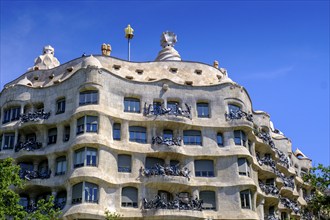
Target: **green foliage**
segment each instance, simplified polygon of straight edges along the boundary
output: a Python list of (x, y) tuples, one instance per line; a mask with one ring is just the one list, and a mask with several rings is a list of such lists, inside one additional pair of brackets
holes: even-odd
[(325, 166), (321, 164), (320, 164), (316, 167), (311, 168), (310, 172), (303, 177), (304, 181), (308, 182), (314, 189), (315, 187), (315, 192), (312, 197), (310, 201), (308, 203), (307, 211), (309, 211), (315, 214), (316, 215), (326, 216), (330, 216), (330, 166)]
[(19, 174), (20, 167), (13, 164), (14, 160), (12, 158), (8, 158), (0, 162), (0, 173), (1, 171), (0, 180), (0, 219), (6, 219), (6, 217), (11, 216), (15, 220), (36, 220), (34, 219), (43, 220), (58, 220), (61, 213), (59, 210), (54, 208), (54, 198), (52, 195), (48, 201), (42, 200), (38, 201), (37, 210), (31, 213), (27, 213), (19, 203), (20, 198), (18, 194), (13, 190), (15, 188), (22, 189), (24, 182), (20, 179)]
[(106, 210), (105, 212), (106, 218), (105, 216), (105, 220), (120, 220), (122, 216), (122, 215), (119, 214), (115, 212), (111, 212), (108, 210)]

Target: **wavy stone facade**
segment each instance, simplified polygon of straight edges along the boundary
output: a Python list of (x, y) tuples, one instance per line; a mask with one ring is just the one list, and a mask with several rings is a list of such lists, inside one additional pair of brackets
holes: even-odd
[(312, 189), (300, 177), (311, 167), (311, 161), (299, 151), (292, 152), (291, 141), (271, 125), (268, 113), (253, 110), (251, 100), (246, 90), (228, 78), (226, 70), (200, 63), (180, 61), (160, 61), (141, 63), (130, 62), (107, 56), (89, 56), (76, 59), (49, 70), (36, 69), (7, 84), (0, 95), (1, 117), (1, 143), (0, 160), (11, 156), (21, 167), (20, 177), (27, 180), (27, 187), (20, 192), (22, 205), (31, 211), (35, 202), (52, 194), (56, 196), (56, 205), (62, 209), (62, 219), (104, 219), (104, 210), (116, 211), (126, 219), (286, 219), (290, 218), (303, 219), (301, 207), (305, 206)]

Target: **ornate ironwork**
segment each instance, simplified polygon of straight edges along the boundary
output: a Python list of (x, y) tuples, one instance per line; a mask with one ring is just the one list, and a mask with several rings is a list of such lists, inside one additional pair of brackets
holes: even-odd
[(264, 218), (264, 220), (279, 220), (281, 219), (273, 214), (269, 214), (271, 215), (266, 215)]
[(172, 145), (181, 146), (182, 139), (181, 137), (173, 138), (165, 138), (164, 140), (164, 138), (160, 136), (157, 136), (152, 138), (152, 144), (164, 144), (168, 146), (174, 146)]
[(163, 166), (159, 164), (156, 164), (154, 167), (150, 168), (144, 168), (144, 170), (141, 166), (140, 171), (140, 173), (145, 176), (147, 177), (154, 176), (166, 176), (164, 175), (171, 176), (182, 176), (188, 178), (189, 181), (190, 179), (190, 172), (191, 172), (188, 168), (178, 169), (179, 165), (172, 166), (168, 165)]
[(154, 199), (147, 200), (146, 198), (143, 199), (142, 206), (143, 209), (169, 209), (188, 210), (195, 210), (202, 211), (203, 207), (202, 209), (203, 200), (201, 200), (196, 197), (195, 199), (191, 198), (180, 198), (177, 194), (175, 199), (171, 201), (167, 201), (159, 196), (158, 194)]
[(46, 171), (36, 171), (24, 170), (20, 170), (19, 175), (21, 179), (25, 179), (29, 181), (32, 179), (46, 179), (50, 178), (51, 172), (50, 170)]
[(157, 116), (168, 115), (172, 115), (186, 117), (191, 119), (191, 106), (185, 103), (185, 105), (186, 109), (181, 108), (177, 103), (174, 108), (166, 108), (162, 105), (164, 104), (159, 105), (151, 104), (147, 105), (147, 103), (145, 103), (144, 110), (144, 115), (146, 116), (153, 115)]
[(19, 152), (20, 150), (33, 151), (41, 148), (42, 147), (42, 143), (40, 142), (33, 141), (29, 140), (30, 141), (22, 142), (18, 142), (16, 146), (15, 147), (15, 152)]
[(280, 163), (288, 169), (290, 165), (290, 163), (288, 157), (280, 150), (276, 148), (275, 149), (275, 150), (279, 158), (279, 161), (278, 162)]
[(265, 165), (269, 166), (274, 170), (276, 169), (274, 160), (271, 159), (273, 158), (267, 157), (260, 158), (259, 153), (257, 153), (256, 156), (256, 158), (260, 166)]
[(261, 181), (259, 181), (259, 185), (260, 189), (268, 195), (269, 194), (275, 195), (275, 196), (279, 194), (279, 191), (277, 187), (273, 185), (267, 185), (265, 184)]
[(247, 120), (251, 122), (253, 122), (253, 115), (251, 114), (249, 114), (241, 110), (237, 110), (237, 111), (230, 110), (230, 112), (229, 113), (225, 113), (225, 116), (227, 121), (229, 120), (233, 120), (245, 118)]
[(57, 209), (58, 209), (62, 210), (65, 206), (66, 204), (66, 200), (64, 200), (60, 202), (59, 201), (55, 201), (54, 204), (54, 208)]
[(260, 132), (256, 131), (257, 136), (261, 139), (263, 140), (263, 142), (271, 146), (271, 148), (275, 148), (275, 144), (271, 137), (269, 133), (265, 132)]
[(284, 206), (285, 207), (290, 209), (297, 214), (301, 212), (299, 211), (301, 211), (299, 206), (298, 206), (297, 202), (295, 202), (289, 199), (284, 197), (280, 197), (280, 200), (281, 202)]
[(50, 112), (46, 113), (44, 110), (40, 110), (33, 113), (29, 113), (23, 114), (20, 115), (20, 119), (21, 123), (23, 123), (31, 121), (39, 121), (44, 119), (48, 119), (50, 116)]

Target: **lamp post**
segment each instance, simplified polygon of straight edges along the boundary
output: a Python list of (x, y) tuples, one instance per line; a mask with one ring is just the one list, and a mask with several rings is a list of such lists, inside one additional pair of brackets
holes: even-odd
[(131, 40), (134, 36), (133, 31), (134, 31), (129, 24), (128, 25), (125, 29), (125, 38), (129, 39), (128, 40), (128, 61), (130, 61), (130, 38)]

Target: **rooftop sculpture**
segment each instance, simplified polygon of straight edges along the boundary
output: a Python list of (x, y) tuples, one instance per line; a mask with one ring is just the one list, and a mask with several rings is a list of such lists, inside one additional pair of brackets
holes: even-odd
[(54, 48), (49, 45), (45, 46), (44, 47), (42, 53), (42, 55), (41, 55), (35, 59), (35, 62), (33, 67), (29, 68), (29, 70), (35, 70), (50, 69), (54, 68), (60, 65), (60, 63), (54, 55)]
[(172, 32), (167, 31), (162, 33), (160, 43), (163, 48), (158, 54), (157, 58), (154, 60), (159, 61), (168, 61), (166, 60), (175, 61), (181, 61), (181, 58), (179, 54), (174, 48), (174, 46), (177, 41), (177, 35)]

